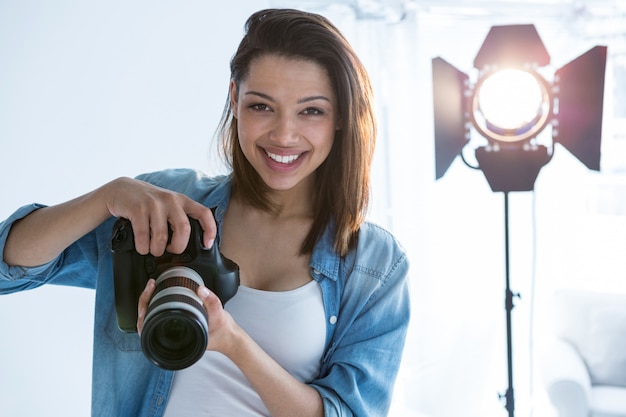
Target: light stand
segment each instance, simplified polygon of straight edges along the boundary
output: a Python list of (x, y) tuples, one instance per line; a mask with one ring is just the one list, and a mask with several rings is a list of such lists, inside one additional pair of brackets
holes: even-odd
[(514, 401), (513, 374), (513, 356), (512, 333), (512, 311), (514, 307), (513, 297), (519, 297), (519, 294), (514, 294), (510, 288), (510, 266), (509, 243), (509, 193), (504, 191), (504, 219), (505, 241), (505, 277), (506, 283), (505, 300), (507, 340), (507, 360), (508, 382), (508, 387), (505, 396), (505, 408), (507, 409), (509, 417), (513, 417), (515, 408)]
[[(552, 159), (556, 143), (560, 143), (591, 170), (600, 170), (600, 148), (605, 70), (607, 49), (603, 46), (596, 46), (556, 71), (553, 83), (539, 75), (537, 68), (549, 64), (550, 58), (533, 25), (492, 26), (474, 61), (474, 67), (479, 70), (479, 80), (472, 86), (469, 77), (439, 57), (432, 59), (436, 176), (439, 180), (459, 155), (469, 167), (482, 170), (492, 191), (504, 193), (505, 267), (505, 299), (508, 387), (504, 395), (508, 417), (514, 417), (515, 404), (513, 382), (512, 311), (514, 307), (514, 297), (520, 297), (510, 289), (509, 212), (509, 193), (516, 191), (533, 191), (540, 169)], [(476, 166), (469, 164), (461, 151), (470, 143), (471, 128), (487, 139), (487, 145), (475, 149)], [(536, 138), (548, 125), (552, 125), (552, 144), (545, 146), (537, 142)], [(496, 78), (501, 83), (494, 88), (500, 101), (494, 104), (487, 101), (488, 95), (485, 91), (496, 84)], [(526, 90), (534, 94), (526, 98)], [(529, 104), (525, 109), (517, 104)]]
[[(498, 150), (489, 150), (482, 148), (476, 149), (476, 157), (493, 191), (503, 192), (504, 198), (504, 245), (505, 267), (505, 298), (506, 332), (507, 362), (508, 386), (505, 394), (499, 397), (505, 399), (505, 406), (509, 417), (514, 417), (515, 404), (514, 395), (513, 360), (512, 325), (512, 311), (514, 307), (514, 297), (519, 297), (519, 293), (515, 293), (511, 290), (510, 281), (510, 248), (509, 193), (513, 191), (531, 191), (541, 168), (551, 160), (545, 147), (539, 146), (528, 150), (507, 147), (503, 147)], [(507, 168), (503, 172), (503, 167)]]

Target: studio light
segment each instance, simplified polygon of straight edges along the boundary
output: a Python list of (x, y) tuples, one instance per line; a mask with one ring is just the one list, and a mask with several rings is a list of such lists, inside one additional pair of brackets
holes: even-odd
[[(555, 144), (559, 143), (590, 169), (599, 170), (606, 47), (598, 45), (556, 71), (553, 80), (546, 80), (539, 70), (550, 63), (550, 57), (533, 25), (492, 26), (474, 61), (474, 66), (478, 71), (477, 81), (472, 84), (468, 75), (460, 71), (440, 57), (432, 59), (435, 133), (436, 179), (441, 178), (459, 154), (470, 167), (481, 169), (493, 191), (531, 191), (541, 168), (549, 162), (555, 150)], [(474, 148), (477, 165), (469, 164), (463, 153), (464, 148), (469, 144), (473, 130), (487, 140), (487, 145)], [(546, 144), (538, 143), (537, 136), (548, 126), (552, 126), (552, 139)]]
[[(464, 163), (472, 168), (482, 170), (492, 191), (504, 193), (505, 269), (505, 301), (507, 341), (508, 388), (504, 396), (509, 417), (514, 417), (513, 367), (511, 314), (516, 296), (510, 288), (509, 235), (509, 191), (532, 191), (540, 170), (552, 159), (557, 142), (590, 169), (599, 171), (605, 69), (607, 50), (606, 46), (596, 46), (556, 71), (551, 81), (541, 75), (540, 69), (550, 64), (550, 57), (533, 25), (492, 26), (474, 61), (474, 66), (478, 71), (477, 81), (471, 84), (469, 76), (439, 57), (432, 59), (436, 180), (442, 178), (456, 158), (460, 156)], [(536, 138), (549, 126), (553, 127), (550, 141), (540, 141)], [(472, 146), (472, 132), (476, 132), (483, 138), (481, 146)], [(471, 165), (466, 157), (467, 147), (474, 151), (475, 163)]]

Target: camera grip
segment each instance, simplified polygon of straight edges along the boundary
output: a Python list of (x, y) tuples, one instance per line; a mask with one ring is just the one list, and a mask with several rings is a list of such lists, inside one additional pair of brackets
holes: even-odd
[(145, 276), (140, 260), (135, 253), (134, 239), (132, 230), (132, 226), (129, 220), (121, 218), (116, 221), (113, 231), (112, 244), (113, 257), (112, 258), (116, 309), (119, 328), (125, 332), (137, 332), (137, 320), (138, 316), (137, 307), (139, 296), (143, 290), (141, 283), (145, 288), (146, 279), (141, 280), (136, 278)]
[(214, 276), (211, 289), (218, 297), (224, 306), (237, 292), (240, 284), (239, 269), (238, 265), (234, 262), (221, 254), (216, 243), (210, 250), (210, 256), (212, 259), (214, 271)]

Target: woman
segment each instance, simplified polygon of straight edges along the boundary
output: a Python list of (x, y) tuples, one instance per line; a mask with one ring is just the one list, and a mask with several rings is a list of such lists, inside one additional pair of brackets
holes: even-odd
[[(374, 416), (387, 414), (409, 320), (409, 305), (406, 278), (408, 263), (404, 251), (388, 232), (364, 221), (369, 195), (369, 173), (376, 132), (370, 83), (366, 72), (347, 41), (331, 23), (319, 15), (292, 10), (261, 10), (248, 19), (245, 36), (231, 62), (229, 95), (219, 131), (232, 174), (213, 178), (191, 170), (165, 170), (136, 178), (119, 178), (85, 195), (56, 206), (25, 206), (0, 225), (0, 291), (7, 293), (52, 283), (96, 288), (92, 416), (347, 416)], [(197, 289), (209, 316), (209, 343), (204, 357), (190, 368), (173, 372), (154, 366), (142, 354), (139, 336), (121, 332), (116, 325), (110, 241), (114, 218), (123, 216), (132, 222), (136, 251), (141, 254), (182, 253), (190, 238), (190, 216), (202, 225), (204, 246), (218, 244), (221, 252), (240, 266), (241, 289), (224, 307), (215, 294), (203, 286)], [(141, 331), (148, 301), (156, 288), (151, 279), (140, 297), (138, 327)]]

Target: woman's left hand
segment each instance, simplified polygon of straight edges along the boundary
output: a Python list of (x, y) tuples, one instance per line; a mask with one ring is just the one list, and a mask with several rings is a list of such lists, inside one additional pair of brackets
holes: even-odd
[[(217, 295), (204, 286), (200, 286), (197, 291), (197, 295), (201, 299), (209, 317), (209, 342), (206, 350), (214, 350), (225, 354), (233, 344), (227, 341), (231, 339), (228, 337), (229, 331), (234, 329), (237, 325), (227, 311), (225, 311), (220, 300)], [(156, 284), (154, 279), (150, 279), (139, 298), (138, 305), (138, 313), (137, 328), (140, 335), (150, 300), (156, 288)]]
[(201, 298), (208, 315), (209, 321), (209, 340), (207, 350), (217, 351), (226, 354), (233, 346), (232, 339), (233, 332), (238, 326), (232, 317), (223, 307), (221, 301), (217, 295), (204, 286), (200, 286), (197, 291), (197, 295)]

